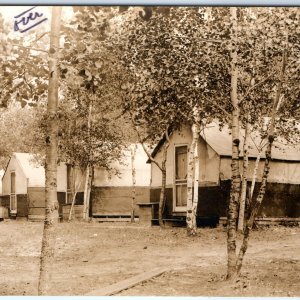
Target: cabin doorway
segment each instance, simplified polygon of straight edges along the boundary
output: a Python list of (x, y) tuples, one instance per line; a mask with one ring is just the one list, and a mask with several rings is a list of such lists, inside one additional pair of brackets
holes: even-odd
[(11, 185), (10, 202), (10, 214), (12, 215), (16, 215), (17, 213), (17, 203), (16, 186), (16, 176), (15, 172), (11, 172)]
[(187, 200), (187, 156), (188, 152), (187, 145), (177, 145), (179, 146), (175, 146), (175, 169), (174, 192), (174, 210), (177, 211), (184, 211), (186, 210)]

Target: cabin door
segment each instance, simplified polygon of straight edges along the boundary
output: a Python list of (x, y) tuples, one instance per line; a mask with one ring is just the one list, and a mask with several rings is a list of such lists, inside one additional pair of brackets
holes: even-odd
[(11, 172), (11, 185), (10, 202), (10, 213), (12, 214), (16, 214), (17, 212), (17, 204), (16, 187), (16, 176), (15, 172)]
[(175, 200), (173, 204), (174, 210), (175, 211), (184, 211), (186, 210), (187, 200), (187, 155), (188, 151), (187, 149), (187, 145), (182, 145), (178, 146), (175, 146), (175, 168), (174, 197), (173, 199)]

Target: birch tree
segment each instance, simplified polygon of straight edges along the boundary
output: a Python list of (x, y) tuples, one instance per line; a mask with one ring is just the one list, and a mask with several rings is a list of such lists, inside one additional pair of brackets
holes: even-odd
[[(251, 127), (259, 130), (259, 124), (263, 124), (262, 120), (269, 116), (267, 130), (264, 134), (261, 127), (262, 141), (266, 138), (267, 143), (262, 180), (258, 196), (250, 204), (250, 209), (244, 230), (242, 245), (237, 256), (235, 244), (236, 240), (235, 227), (235, 217), (231, 217), (232, 222), (228, 229), (231, 234), (231, 248), (228, 254), (228, 278), (234, 278), (239, 275), (242, 265), (243, 258), (247, 249), (250, 234), (254, 221), (264, 197), (269, 173), (272, 147), (275, 139), (279, 136), (287, 140), (291, 140), (290, 135), (297, 132), (295, 126), (285, 124), (283, 119), (288, 118), (293, 119), (296, 115), (295, 111), (290, 110), (298, 100), (298, 86), (295, 79), (299, 74), (294, 67), (294, 63), (298, 60), (298, 44), (295, 39), (298, 33), (296, 27), (299, 17), (298, 13), (291, 9), (273, 9), (269, 12), (265, 9), (258, 9), (254, 11), (239, 9), (240, 22), (245, 22), (245, 27), (235, 26), (241, 31), (236, 33), (244, 38), (239, 38), (237, 59), (239, 77), (237, 87), (239, 97), (240, 95), (239, 105), (244, 104), (243, 116), (250, 114), (253, 123)], [(248, 78), (255, 73), (255, 84)], [(247, 46), (249, 50), (247, 56), (242, 56)], [(246, 163), (243, 172), (243, 180), (246, 175)], [(284, 106), (280, 105), (280, 99), (285, 99)], [(244, 150), (244, 159), (248, 152)], [(244, 124), (249, 124), (249, 117)], [(232, 63), (235, 61), (232, 53)], [(291, 64), (287, 63), (288, 56)], [(245, 81), (251, 82), (248, 86)], [(234, 170), (232, 170), (233, 177), (234, 181)], [(267, 36), (262, 32), (268, 32)], [(233, 18), (233, 28), (235, 23)], [(240, 115), (239, 120), (243, 120)], [(262, 98), (264, 102), (260, 103)], [(232, 88), (236, 85), (232, 84)], [(231, 200), (233, 196), (231, 192)]]
[(231, 278), (234, 273), (236, 264), (236, 228), (237, 210), (239, 198), (240, 188), (239, 157), (239, 145), (240, 141), (239, 126), (239, 111), (237, 89), (238, 78), (237, 59), (237, 9), (233, 6), (230, 10), (232, 26), (231, 47), (231, 92), (230, 97), (233, 108), (232, 113), (232, 173), (230, 197), (228, 209), (227, 224), (227, 241), (228, 265), (227, 278)]
[(46, 138), (46, 166), (45, 170), (46, 176), (46, 210), (42, 242), (42, 246), (40, 260), (40, 269), (38, 291), (39, 295), (49, 295), (49, 286), (51, 282), (51, 268), (54, 256), (55, 238), (55, 225), (58, 220), (57, 184), (57, 136), (58, 130), (57, 117), (58, 95), (59, 82), (58, 65), (59, 44), (60, 34), (61, 11), (61, 7), (53, 7), (52, 10), (51, 31), (50, 38), (49, 61), (49, 78), (48, 97), (47, 112), (49, 117), (48, 130), (48, 134)]

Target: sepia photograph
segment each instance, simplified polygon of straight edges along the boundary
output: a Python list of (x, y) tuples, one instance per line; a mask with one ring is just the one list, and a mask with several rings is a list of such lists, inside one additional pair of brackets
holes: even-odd
[(16, 6), (0, 6), (0, 267), (0, 296), (137, 296), (238, 297), (300, 297), (300, 7), (266, 6), (119, 6), (115, 5)]

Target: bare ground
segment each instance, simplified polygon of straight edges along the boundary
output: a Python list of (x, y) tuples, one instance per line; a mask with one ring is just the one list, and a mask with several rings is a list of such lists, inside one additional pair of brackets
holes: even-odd
[[(158, 267), (169, 267), (170, 271), (122, 292), (117, 295), (197, 296), (300, 296), (299, 276), (300, 272), (300, 228), (273, 227), (261, 229), (253, 232), (240, 279), (236, 282), (230, 284), (224, 280), (226, 269), (226, 233), (224, 228), (208, 229), (198, 229), (198, 237), (188, 238), (184, 228), (170, 228), (162, 230), (156, 227), (149, 228), (141, 227), (137, 224), (123, 223), (109, 223), (101, 224), (94, 222), (90, 223), (59, 223), (57, 229), (56, 258), (53, 266), (52, 289), (51, 295), (82, 295)], [(42, 223), (35, 223), (24, 221), (9, 220), (0, 223), (0, 266), (1, 270), (0, 283), (0, 295), (36, 295), (42, 232)]]

